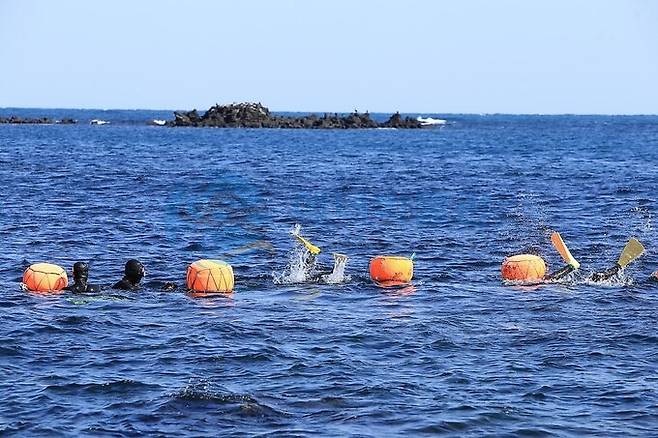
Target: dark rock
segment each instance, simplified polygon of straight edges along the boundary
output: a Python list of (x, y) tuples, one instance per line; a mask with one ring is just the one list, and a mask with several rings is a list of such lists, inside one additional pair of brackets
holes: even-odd
[(187, 112), (174, 112), (175, 120), (171, 122), (173, 126), (198, 126), (200, 118), (195, 108), (191, 111)]
[(421, 127), (420, 122), (408, 117), (403, 119), (398, 112), (382, 125), (371, 119), (368, 112), (364, 113), (355, 112), (345, 116), (324, 114), (322, 118), (314, 114), (306, 116), (296, 117), (275, 116), (271, 114), (268, 108), (259, 103), (235, 103), (228, 105), (215, 105), (209, 109), (201, 116), (194, 110), (187, 112), (174, 111), (174, 120), (168, 121), (166, 126), (177, 126), (249, 128), (330, 129), (360, 129), (386, 127), (407, 129)]
[(0, 124), (52, 124), (54, 123), (52, 119), (46, 117), (36, 118), (25, 118), (14, 116), (10, 116), (5, 118), (0, 116)]
[(388, 121), (384, 122), (381, 127), (403, 129), (414, 129), (422, 127), (421, 123), (417, 120), (409, 117), (403, 119), (399, 113), (397, 112), (391, 116)]

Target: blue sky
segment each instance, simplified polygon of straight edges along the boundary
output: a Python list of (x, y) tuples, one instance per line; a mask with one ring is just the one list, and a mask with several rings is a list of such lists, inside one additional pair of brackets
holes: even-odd
[(647, 0), (567, 0), (354, 1), (338, 0), (329, 2), (284, 0), (206, 1), (94, 1), (0, 0), (0, 107), (204, 109), (217, 102), (260, 101), (274, 110), (329, 111), (371, 110), (384, 112), (553, 113), (658, 114), (658, 2)]

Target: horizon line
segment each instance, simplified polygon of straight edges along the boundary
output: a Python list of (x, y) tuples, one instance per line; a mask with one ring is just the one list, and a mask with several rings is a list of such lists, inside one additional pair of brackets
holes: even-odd
[[(658, 116), (658, 113), (605, 113), (585, 112), (581, 113), (575, 112), (521, 112), (517, 113), (507, 112), (429, 112), (407, 111), (359, 111), (359, 115), (367, 112), (373, 114), (391, 114), (400, 113), (401, 115), (410, 114), (426, 114), (430, 115), (434, 114), (445, 115), (469, 115), (478, 116), (499, 115), (522, 116), (630, 116)], [(133, 108), (105, 108), (83, 107), (78, 108), (72, 107), (35, 107), (8, 106), (4, 107), (0, 107), (0, 110), (64, 110), (87, 111), (167, 111), (171, 112), (180, 111), (189, 111), (196, 110), (200, 112), (205, 112), (206, 110), (191, 109)], [(319, 114), (350, 114), (355, 111), (320, 111), (298, 110), (280, 110), (267, 107), (271, 112), (278, 113), (296, 113)], [(234, 102), (227, 104), (220, 104), (220, 106), (243, 103), (260, 103), (258, 102)]]

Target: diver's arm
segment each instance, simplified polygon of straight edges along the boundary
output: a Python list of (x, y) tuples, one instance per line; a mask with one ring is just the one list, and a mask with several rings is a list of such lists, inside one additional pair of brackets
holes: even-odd
[(97, 293), (101, 291), (101, 286), (97, 284), (86, 283), (86, 284), (75, 283), (68, 286), (64, 289), (76, 293)]
[(545, 279), (551, 281), (555, 281), (559, 280), (569, 274), (575, 270), (573, 266), (569, 264), (557, 271), (553, 273), (550, 273), (545, 276)]
[(616, 275), (622, 268), (619, 264), (615, 264), (614, 266), (602, 272), (598, 272), (593, 274), (590, 278), (592, 281), (597, 282), (604, 281), (609, 279)]
[(175, 290), (179, 287), (175, 282), (158, 280), (153, 280), (143, 283), (143, 287), (153, 289), (159, 289), (165, 291)]

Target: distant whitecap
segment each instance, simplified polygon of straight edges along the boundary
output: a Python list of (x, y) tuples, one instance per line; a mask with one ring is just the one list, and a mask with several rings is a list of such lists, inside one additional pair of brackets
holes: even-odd
[(422, 126), (426, 126), (443, 125), (447, 123), (447, 121), (443, 119), (435, 119), (430, 117), (424, 118), (420, 116), (418, 116), (416, 120), (421, 123)]

